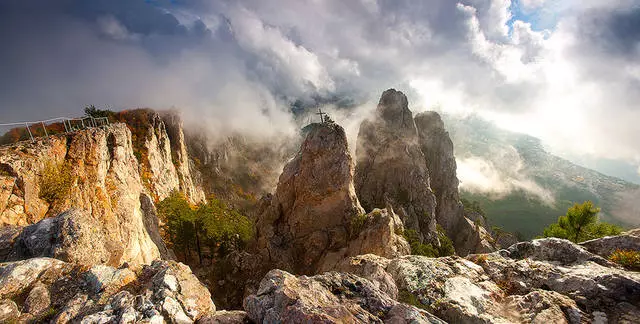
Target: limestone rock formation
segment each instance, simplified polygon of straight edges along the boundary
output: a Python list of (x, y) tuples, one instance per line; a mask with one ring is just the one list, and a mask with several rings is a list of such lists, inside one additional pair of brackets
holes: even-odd
[(402, 236), (404, 229), (402, 222), (389, 206), (387, 209), (375, 209), (370, 213), (352, 221), (351, 232), (351, 238), (348, 243), (347, 246), (337, 251), (332, 251), (326, 254), (319, 268), (320, 272), (329, 270), (335, 267), (337, 263), (350, 256), (355, 256), (365, 254), (373, 254), (388, 258), (393, 258), (407, 255), (411, 253), (410, 247), (408, 243)]
[(437, 221), (451, 238), (455, 232), (458, 224), (464, 216), (464, 208), (460, 202), (458, 188), (459, 182), (457, 178), (456, 171), (457, 166), (453, 150), (453, 143), (444, 127), (444, 123), (438, 113), (430, 111), (417, 114), (415, 120), (418, 132), (420, 146), (425, 158), (431, 181), (430, 185), (436, 197), (436, 215)]
[(194, 164), (189, 155), (185, 138), (183, 122), (179, 115), (175, 112), (161, 113), (161, 117), (166, 129), (166, 133), (170, 143), (171, 153), (171, 160), (175, 165), (178, 178), (179, 190), (193, 203), (199, 203), (205, 201), (205, 193), (199, 181), (199, 174), (195, 169)]
[(492, 323), (501, 322), (539, 323), (543, 322), (564, 323), (612, 322), (619, 323), (634, 323), (640, 314), (640, 273), (625, 270), (569, 241), (557, 239), (541, 239), (514, 245), (508, 249), (488, 254), (471, 255), (466, 258), (455, 257), (433, 258), (418, 256), (406, 256), (390, 260), (371, 255), (354, 257), (344, 261), (334, 270), (351, 272), (377, 283), (377, 287), (392, 297), (397, 290), (397, 300), (402, 302), (420, 307), (448, 322)]
[(458, 187), (459, 183), (456, 173), (456, 162), (453, 150), (453, 144), (442, 120), (438, 113), (430, 111), (422, 113), (416, 115), (415, 120), (419, 136), (420, 146), (425, 158), (431, 181), (431, 187), (436, 197), (436, 214), (437, 222), (444, 230), (448, 237), (453, 240), (456, 251), (459, 255), (466, 255), (470, 253), (484, 253), (494, 251), (495, 247), (491, 243), (491, 234), (484, 228), (484, 224), (478, 220), (467, 218), (464, 213), (464, 207), (460, 201)]
[[(106, 229), (105, 245), (111, 250), (109, 263), (115, 265), (125, 262), (135, 263), (149, 263), (160, 256), (157, 246), (151, 239), (144, 225), (140, 199), (140, 195), (145, 191), (138, 170), (138, 163), (134, 153), (130, 132), (124, 124), (113, 124), (105, 128), (94, 128), (63, 135), (58, 135), (38, 140), (34, 143), (23, 142), (0, 148), (0, 167), (3, 171), (4, 179), (9, 179), (13, 185), (0, 188), (3, 193), (10, 192), (10, 197), (4, 210), (0, 210), (2, 225), (24, 225), (36, 223), (46, 217), (51, 217), (71, 208), (86, 212), (100, 228)], [(67, 180), (68, 187), (57, 191), (54, 200), (46, 201), (40, 198), (41, 186), (46, 178), (62, 178)], [(48, 165), (61, 166), (59, 174), (46, 173)]]
[(435, 214), (436, 200), (430, 187), (429, 172), (418, 139), (418, 132), (405, 95), (401, 92), (391, 89), (383, 92), (374, 117), (361, 123), (358, 135), (356, 153), (355, 187), (359, 198), (365, 209), (384, 208), (389, 202), (398, 214), (407, 228), (415, 230), (424, 240), (436, 242), (436, 219)]
[(154, 197), (159, 201), (169, 196), (171, 192), (180, 188), (180, 184), (177, 171), (172, 159), (172, 149), (165, 125), (159, 114), (155, 113), (151, 115), (150, 125), (147, 129), (147, 133), (144, 139), (144, 146), (147, 152), (142, 159), (146, 160), (139, 163), (147, 163), (149, 173), (145, 175), (143, 170), (143, 177), (147, 175), (149, 189)]
[(351, 274), (331, 272), (311, 277), (302, 276), (297, 277), (281, 270), (272, 270), (263, 279), (256, 294), (246, 298), (244, 304), (248, 316), (256, 323), (309, 323), (313, 322), (332, 323), (368, 323), (375, 322), (404, 323), (414, 322), (423, 323), (444, 323), (443, 321), (425, 311), (412, 306), (399, 303), (374, 286), (370, 281)]
[(135, 322), (162, 323), (190, 323), (215, 314), (215, 306), (211, 300), (208, 290), (200, 283), (187, 266), (171, 261), (157, 261), (136, 271), (124, 267), (120, 269), (99, 265), (88, 268), (49, 258), (33, 258), (28, 260), (1, 264), (0, 269), (0, 319), (9, 322), (40, 322), (51, 321), (57, 323), (131, 323)]
[[(395, 228), (402, 226), (400, 221), (391, 213), (376, 212), (380, 217), (366, 216), (356, 196), (353, 183), (353, 164), (344, 130), (334, 123), (311, 124), (308, 133), (297, 155), (284, 167), (275, 194), (266, 201), (266, 206), (257, 221), (257, 247), (268, 262), (272, 262), (275, 267), (299, 273), (314, 273), (322, 266), (324, 258), (331, 252), (330, 258), (336, 262), (343, 256), (366, 253), (362, 249), (389, 255), (406, 253), (406, 242), (396, 234)], [(361, 219), (362, 229), (353, 227)], [(363, 230), (368, 224), (376, 228)], [(382, 247), (379, 239), (390, 246)], [(381, 235), (375, 242), (372, 235)]]

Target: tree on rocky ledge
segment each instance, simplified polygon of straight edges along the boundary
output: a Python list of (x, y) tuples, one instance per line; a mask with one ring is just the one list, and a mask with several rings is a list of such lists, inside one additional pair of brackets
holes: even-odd
[(198, 263), (202, 264), (203, 258), (207, 257), (212, 259), (216, 256), (223, 256), (233, 250), (243, 248), (253, 235), (253, 222), (237, 211), (228, 207), (213, 196), (209, 198), (207, 203), (192, 207), (180, 192), (173, 192), (169, 197), (158, 203), (158, 213), (164, 223), (164, 232), (175, 252), (181, 253), (187, 263), (191, 258), (192, 252), (195, 252), (198, 258)]
[(552, 224), (544, 230), (543, 237), (556, 237), (570, 240), (577, 243), (592, 239), (598, 238), (611, 235), (617, 235), (621, 233), (621, 229), (618, 226), (598, 221), (599, 208), (594, 206), (591, 201), (587, 201), (581, 204), (577, 203), (570, 207), (565, 216), (560, 216), (557, 223)]

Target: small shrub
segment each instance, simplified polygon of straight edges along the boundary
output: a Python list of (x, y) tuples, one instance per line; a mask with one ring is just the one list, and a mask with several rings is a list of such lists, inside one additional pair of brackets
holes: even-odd
[(450, 256), (455, 254), (455, 251), (454, 246), (452, 241), (446, 234), (443, 228), (439, 225), (437, 227), (439, 242), (440, 240), (440, 246), (438, 249), (438, 256)]
[(635, 271), (640, 271), (640, 251), (630, 250), (616, 250), (609, 258), (609, 260), (622, 266), (627, 269)]
[(52, 161), (46, 163), (44, 168), (42, 171), (39, 183), (40, 190), (39, 193), (39, 197), (50, 204), (52, 204), (57, 201), (68, 199), (73, 182), (72, 170), (68, 163), (63, 162), (61, 163), (50, 162)]
[(418, 233), (412, 229), (408, 229), (404, 231), (403, 235), (411, 247), (411, 254), (416, 255), (420, 255), (430, 257), (441, 257), (454, 255), (455, 251), (452, 240), (445, 234), (443, 229), (438, 225), (437, 233), (440, 243), (440, 247), (435, 247), (431, 244), (425, 244), (421, 243)]
[(420, 242), (420, 238), (418, 234), (415, 230), (411, 229), (404, 230), (404, 237), (410, 245), (411, 250), (411, 254), (424, 256), (431, 257), (437, 257), (437, 252), (431, 244), (424, 244)]
[(354, 237), (358, 235), (364, 228), (367, 219), (367, 215), (365, 214), (360, 214), (351, 219), (351, 232)]
[(476, 264), (481, 265), (487, 262), (488, 258), (487, 254), (483, 254), (475, 256), (472, 261)]

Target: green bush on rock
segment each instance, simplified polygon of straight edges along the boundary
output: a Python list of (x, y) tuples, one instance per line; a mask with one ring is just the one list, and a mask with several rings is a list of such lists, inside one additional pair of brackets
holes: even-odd
[(51, 161), (46, 162), (39, 179), (39, 197), (50, 204), (66, 199), (69, 197), (73, 181), (73, 177), (71, 168), (67, 162), (60, 162), (58, 163)]
[(543, 237), (554, 237), (566, 239), (576, 243), (611, 235), (618, 235), (622, 232), (618, 226), (598, 221), (599, 208), (595, 207), (591, 201), (587, 201), (581, 204), (575, 204), (567, 210), (566, 215), (559, 217), (557, 223), (552, 224), (544, 230)]
[(442, 228), (438, 224), (437, 233), (440, 243), (440, 247), (435, 247), (431, 244), (427, 244), (421, 243), (417, 232), (412, 229), (405, 230), (403, 235), (409, 244), (411, 249), (411, 254), (416, 255), (420, 255), (430, 257), (441, 257), (454, 255), (455, 251), (452, 240), (447, 236)]

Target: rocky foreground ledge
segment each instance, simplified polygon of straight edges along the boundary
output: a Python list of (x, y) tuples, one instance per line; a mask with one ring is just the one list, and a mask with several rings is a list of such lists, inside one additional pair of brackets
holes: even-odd
[(627, 270), (588, 250), (607, 252), (609, 244), (635, 244), (640, 237), (636, 231), (624, 235), (596, 240), (583, 244), (588, 248), (560, 239), (543, 239), (519, 243), (499, 252), (458, 257), (432, 258), (418, 256), (406, 256), (390, 259), (370, 254), (345, 259), (327, 273), (311, 276), (297, 276), (275, 268), (263, 278), (257, 291), (244, 299), (244, 311), (217, 311), (208, 291), (185, 265), (172, 261), (157, 261), (139, 268), (96, 266), (80, 266), (50, 258), (36, 258), (0, 264), (0, 322), (166, 323), (298, 323), (305, 322), (342, 323), (446, 323), (635, 323), (640, 317), (640, 273)]

